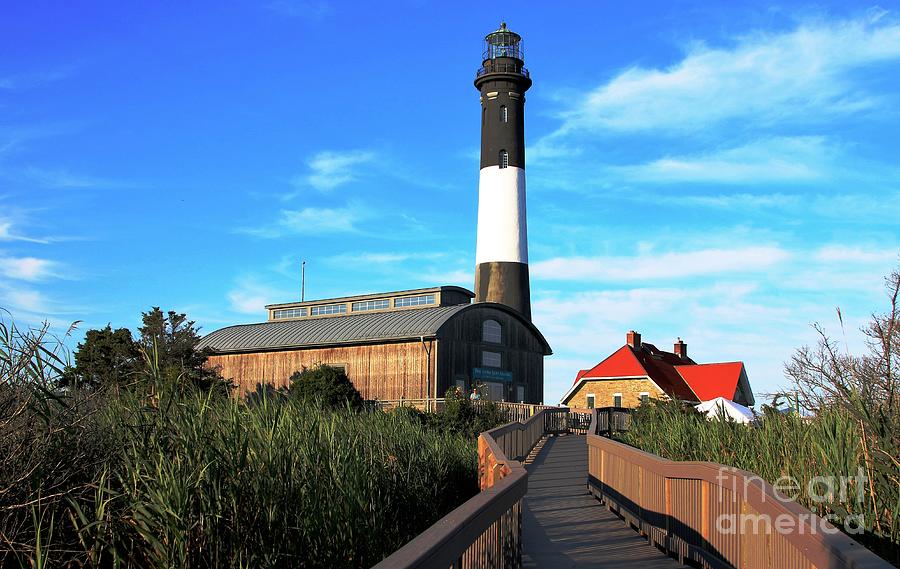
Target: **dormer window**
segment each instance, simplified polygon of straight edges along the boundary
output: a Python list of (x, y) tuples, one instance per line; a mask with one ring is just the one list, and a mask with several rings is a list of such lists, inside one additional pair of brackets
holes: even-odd
[(505, 150), (501, 150), (499, 154), (499, 168), (507, 168), (509, 164), (508, 152)]

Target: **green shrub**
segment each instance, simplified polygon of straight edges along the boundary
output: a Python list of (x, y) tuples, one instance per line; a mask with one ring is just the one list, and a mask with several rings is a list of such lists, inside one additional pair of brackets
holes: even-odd
[(486, 431), (508, 422), (506, 416), (494, 402), (484, 399), (473, 402), (461, 392), (455, 389), (446, 391), (444, 408), (435, 416), (434, 421), (440, 428), (448, 432), (455, 433), (474, 439), (482, 432)]
[(357, 410), (363, 406), (363, 399), (358, 391), (342, 369), (324, 365), (319, 365), (310, 369), (304, 368), (291, 376), (289, 389), (291, 397), (296, 400), (329, 408), (341, 408), (347, 406)]

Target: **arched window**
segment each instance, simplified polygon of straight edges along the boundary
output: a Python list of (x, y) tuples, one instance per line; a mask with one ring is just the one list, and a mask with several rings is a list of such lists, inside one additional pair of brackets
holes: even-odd
[(509, 164), (508, 152), (505, 150), (501, 150), (499, 154), (499, 168), (507, 168)]
[(502, 329), (500, 323), (494, 320), (485, 320), (483, 324), (483, 341), (486, 342), (499, 344), (502, 343)]
[(500, 108), (500, 121), (504, 123), (508, 122), (508, 113), (507, 108), (505, 105), (501, 105)]

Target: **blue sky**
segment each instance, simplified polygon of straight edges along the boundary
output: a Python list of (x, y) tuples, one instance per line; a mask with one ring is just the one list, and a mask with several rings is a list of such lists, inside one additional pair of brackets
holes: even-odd
[(264, 320), (263, 305), (299, 297), (298, 259), (308, 260), (307, 298), (447, 284), (473, 286), (480, 108), (472, 80), (479, 63), (482, 37), (504, 19), (525, 38), (526, 62), (534, 80), (526, 108), (529, 229), (534, 318), (556, 351), (547, 361), (546, 400), (557, 401), (579, 368), (591, 366), (621, 345), (629, 328), (665, 349), (680, 335), (697, 361), (744, 361), (757, 394), (783, 385), (782, 365), (796, 347), (815, 340), (810, 324), (818, 321), (843, 340), (834, 309), (843, 310), (848, 350), (861, 351), (859, 328), (871, 312), (886, 307), (881, 279), (900, 262), (900, 164), (900, 7), (895, 4), (705, 2), (518, 4), (513, 10), (479, 3), (246, 1), (222, 3), (19, 3), (6, 6), (0, 25), (0, 302), (21, 324), (48, 320), (60, 328), (81, 319), (80, 328), (137, 325), (141, 311), (155, 305), (186, 312), (208, 331), (224, 325)]

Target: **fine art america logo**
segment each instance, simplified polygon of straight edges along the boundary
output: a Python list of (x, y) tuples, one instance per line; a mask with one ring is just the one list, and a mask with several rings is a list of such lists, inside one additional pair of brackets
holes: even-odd
[[(776, 501), (786, 505), (785, 511), (775, 515), (756, 512), (724, 513), (717, 516), (715, 522), (717, 531), (723, 534), (760, 534), (775, 531), (781, 534), (797, 533), (802, 534), (835, 534), (841, 531), (835, 526), (841, 525), (845, 533), (854, 535), (864, 533), (864, 515), (849, 513), (854, 510), (861, 511), (863, 507), (853, 508), (852, 504), (861, 505), (865, 497), (864, 492), (868, 479), (862, 466), (854, 476), (815, 476), (803, 484), (792, 476), (781, 476), (771, 487), (773, 492), (766, 492), (767, 483), (760, 477), (729, 467), (720, 467), (716, 479), (718, 486), (718, 501), (723, 504), (727, 499), (723, 490), (730, 490), (732, 497), (745, 496), (745, 501), (749, 501), (753, 493), (758, 494), (760, 503)], [(821, 517), (808, 512), (796, 513), (792, 504), (804, 499), (808, 503), (833, 505), (841, 503), (848, 514), (842, 517), (829, 513)]]

